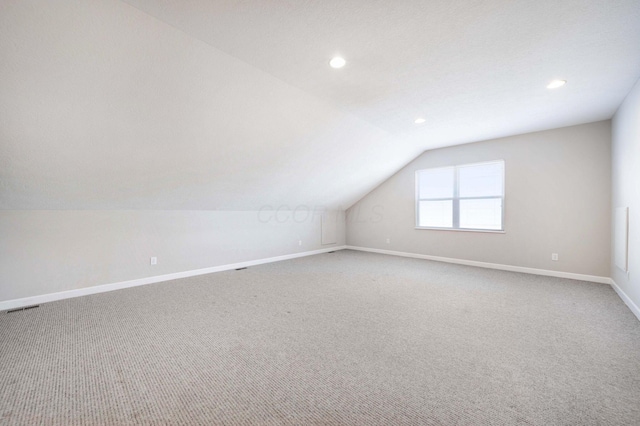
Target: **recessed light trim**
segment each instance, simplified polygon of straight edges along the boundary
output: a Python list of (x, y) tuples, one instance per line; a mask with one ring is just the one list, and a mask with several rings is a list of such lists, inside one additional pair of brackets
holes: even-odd
[(329, 63), (332, 68), (337, 69), (344, 67), (346, 65), (346, 61), (344, 58), (336, 56), (331, 59)]
[(548, 89), (555, 89), (564, 86), (567, 82), (566, 80), (552, 80), (547, 86)]
[(415, 119), (414, 123), (417, 124), (422, 124), (426, 122), (427, 121), (423, 118), (419, 118)]

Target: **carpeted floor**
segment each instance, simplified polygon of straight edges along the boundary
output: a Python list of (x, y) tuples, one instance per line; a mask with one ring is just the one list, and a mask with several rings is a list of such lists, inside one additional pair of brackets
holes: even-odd
[(265, 265), (45, 304), (35, 309), (13, 313), (0, 312), (0, 424), (49, 425), (103, 424), (300, 425), (487, 425), (640, 425), (640, 323), (609, 286), (605, 285), (358, 252), (344, 251)]

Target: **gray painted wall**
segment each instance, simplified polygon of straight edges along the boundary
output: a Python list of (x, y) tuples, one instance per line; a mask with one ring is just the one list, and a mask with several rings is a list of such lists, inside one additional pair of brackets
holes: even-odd
[[(321, 245), (321, 212), (310, 212), (300, 208), (299, 213), (264, 211), (47, 211), (0, 211), (0, 301), (9, 300), (147, 277), (260, 259), (330, 247)], [(344, 215), (343, 211), (338, 222), (338, 246), (345, 242)], [(150, 256), (158, 256), (158, 265), (150, 266)]]
[(619, 207), (629, 207), (628, 274), (616, 267), (612, 255), (611, 266), (612, 277), (616, 283), (636, 305), (640, 306), (640, 237), (640, 82), (638, 82), (630, 93), (613, 118), (612, 157), (612, 209)]
[[(610, 272), (610, 247), (611, 121), (588, 124), (427, 151), (382, 184), (349, 209), (347, 213), (347, 245), (390, 250), (550, 270), (609, 277)], [(504, 159), (506, 168), (505, 233), (487, 233), (415, 229), (415, 188), (414, 175), (416, 170), (492, 160)], [(551, 261), (551, 253), (559, 253), (559, 262)]]

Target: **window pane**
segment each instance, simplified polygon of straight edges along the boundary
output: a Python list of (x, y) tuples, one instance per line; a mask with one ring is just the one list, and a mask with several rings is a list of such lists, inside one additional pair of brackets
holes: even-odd
[(454, 191), (454, 168), (444, 168), (421, 171), (419, 173), (419, 199), (432, 198), (452, 198)]
[(502, 198), (494, 199), (482, 199), (460, 200), (460, 228), (473, 229), (502, 230)]
[(466, 166), (459, 167), (459, 197), (503, 196), (503, 190), (504, 162), (491, 163)]
[(418, 226), (425, 227), (440, 227), (451, 228), (453, 225), (452, 219), (453, 213), (453, 204), (452, 200), (446, 200), (442, 201), (419, 201), (419, 219)]

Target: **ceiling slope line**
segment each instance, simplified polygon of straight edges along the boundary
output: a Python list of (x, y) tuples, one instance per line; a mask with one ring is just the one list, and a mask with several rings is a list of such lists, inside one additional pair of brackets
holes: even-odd
[(118, 0), (118, 1), (166, 26), (167, 26), (215, 50), (220, 53), (264, 74), (267, 75), (283, 84), (317, 100), (334, 109), (346, 115), (381, 131), (390, 136), (394, 136), (391, 132), (369, 121), (362, 118), (348, 110), (330, 98), (320, 96), (303, 89), (286, 81), (281, 78), (230, 53), (198, 37), (191, 34), (186, 31), (155, 16), (131, 4), (125, 0)]

